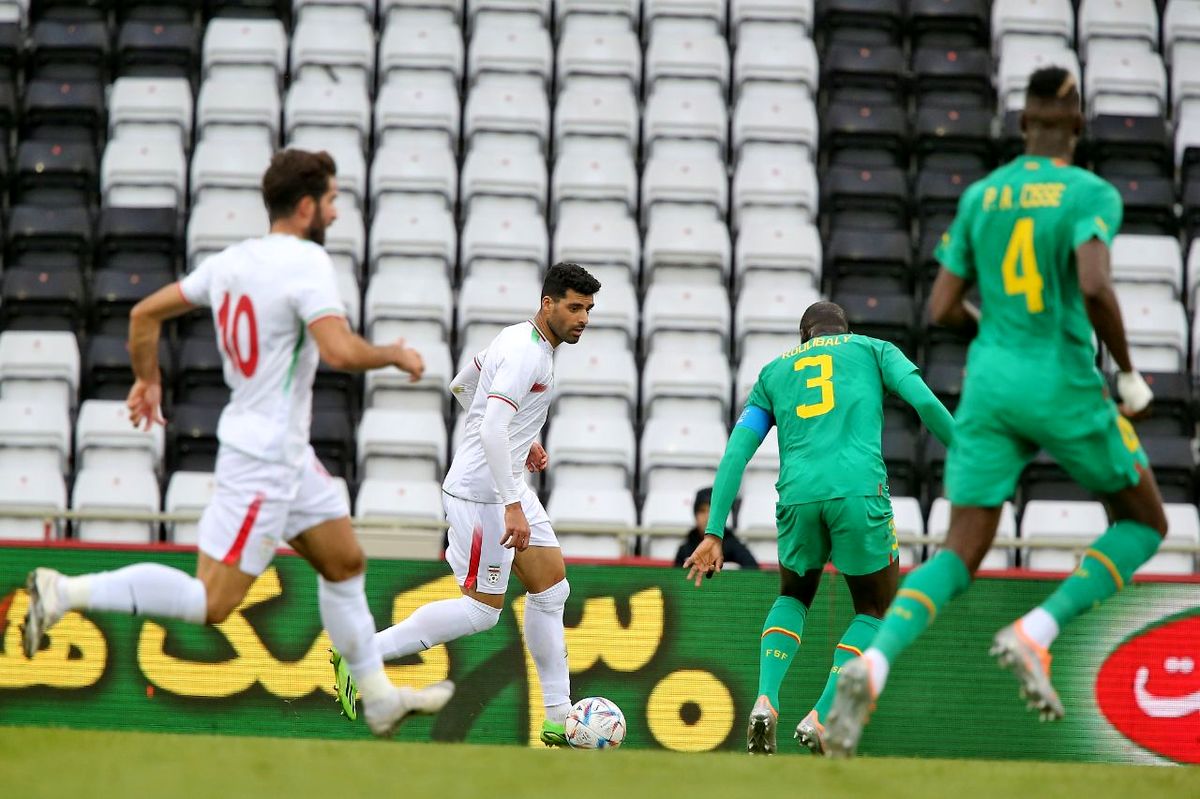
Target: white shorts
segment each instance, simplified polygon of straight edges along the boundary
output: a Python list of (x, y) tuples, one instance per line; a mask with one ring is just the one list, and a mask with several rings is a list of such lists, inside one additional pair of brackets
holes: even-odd
[[(505, 532), (504, 506), (500, 504), (486, 504), (465, 500), (443, 493), (443, 501), (449, 526), (446, 557), (460, 586), (487, 594), (505, 594), (508, 585), (511, 567), (515, 557), (515, 549), (502, 546), (500, 541)], [(526, 485), (521, 496), (521, 503), (530, 528), (530, 546), (559, 547), (559, 543), (541, 501), (533, 490)]]
[(236, 566), (244, 573), (257, 576), (265, 570), (282, 543), (323, 522), (349, 516), (349, 508), (340, 487), (326, 471), (310, 446), (303, 468), (259, 460), (223, 446), (218, 453), (215, 472), (215, 492), (198, 525), (198, 546), (203, 553), (225, 564)]

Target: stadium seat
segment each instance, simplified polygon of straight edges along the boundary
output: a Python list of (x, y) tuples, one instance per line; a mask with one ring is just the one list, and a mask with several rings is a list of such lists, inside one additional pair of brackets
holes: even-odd
[(906, 231), (869, 230), (839, 227), (832, 231), (825, 253), (825, 263), (838, 290), (864, 290), (874, 293), (888, 291), (907, 293), (912, 282), (911, 242)]
[(464, 48), (461, 30), (453, 16), (441, 10), (400, 8), (389, 17), (380, 42), (379, 71), (381, 82), (385, 82), (393, 70), (436, 70), (446, 72), (456, 84), (461, 81), (464, 67)]
[(34, 464), (10, 464), (0, 466), (0, 540), (17, 540), (38, 541), (61, 537), (62, 531), (59, 523), (33, 519), (6, 516), (6, 512), (17, 509), (39, 511), (52, 516), (67, 509), (67, 492), (65, 480), (59, 470), (40, 468)]
[(269, 228), (267, 213), (259, 197), (249, 196), (245, 198), (235, 194), (221, 195), (218, 201), (201, 200), (192, 210), (187, 229), (187, 259), (189, 270), (193, 269), (206, 257), (245, 239), (265, 235)]
[[(648, 418), (661, 417), (678, 421), (681, 405), (691, 409), (693, 416), (706, 420), (721, 420), (721, 425), (728, 416), (732, 379), (723, 353), (686, 346), (656, 344), (646, 359), (642, 374), (643, 389), (642, 400), (643, 415)], [(644, 458), (641, 464), (644, 478), (647, 464)], [(719, 451), (711, 464), (716, 465), (720, 457)]]
[(1175, 235), (1177, 225), (1174, 209), (1174, 181), (1167, 177), (1128, 177), (1117, 175), (1101, 175), (1110, 180), (1120, 193), (1125, 207), (1122, 229), (1125, 233), (1142, 233), (1154, 235)]
[(835, 166), (827, 169), (821, 184), (823, 209), (837, 226), (900, 230), (907, 228), (909, 217), (909, 194), (907, 176), (899, 169), (886, 167), (873, 169)]
[(66, 408), (25, 399), (6, 399), (0, 401), (0, 466), (51, 469), (65, 475), (68, 469), (71, 438), (70, 420)]
[(724, 449), (727, 433), (725, 423), (716, 419), (652, 417), (645, 424), (641, 438), (642, 486), (643, 491), (649, 486), (652, 474), (658, 469), (700, 470), (710, 474), (713, 465), (719, 462)]
[(551, 494), (546, 510), (552, 521), (559, 528), (584, 527), (597, 532), (583, 533), (557, 532), (565, 558), (618, 558), (627, 554), (620, 536), (611, 532), (603, 532), (605, 528), (618, 528), (631, 529), (636, 527), (637, 517), (633, 496), (628, 490), (578, 487), (557, 487)]
[(1111, 264), (1113, 280), (1117, 283), (1122, 283), (1162, 287), (1163, 298), (1167, 300), (1178, 298), (1183, 287), (1183, 262), (1178, 242), (1174, 237), (1126, 234), (1114, 237), (1111, 249)]
[(718, 85), (723, 94), (728, 89), (730, 61), (728, 44), (724, 37), (713, 31), (674, 22), (663, 21), (654, 28), (650, 36), (645, 58), (646, 82), (651, 91), (660, 79), (710, 80)]
[[(742, 337), (735, 380), (734, 409), (740, 412), (762, 368), (770, 361), (798, 345), (800, 340), (798, 331), (785, 334), (752, 334)], [(773, 486), (774, 477), (768, 483)]]
[(496, 196), (531, 200), (540, 211), (544, 210), (547, 195), (548, 177), (545, 159), (534, 141), (527, 137), (479, 136), (467, 154), (462, 171), (462, 200), (469, 216), (472, 201), (481, 196)]
[(587, 24), (600, 15), (617, 18), (633, 31), (638, 29), (641, 17), (641, 3), (637, 0), (560, 0), (554, 4), (556, 21), (559, 29), (572, 26), (575, 20), (581, 20)]
[(544, 27), (548, 27), (550, 17), (551, 5), (550, 0), (466, 0), (466, 10), (469, 26), (474, 26), (478, 18), (486, 14), (496, 15), (507, 14), (514, 15), (521, 14), (536, 15)]
[(879, 292), (867, 294), (856, 291), (839, 291), (834, 293), (833, 300), (845, 309), (850, 328), (856, 332), (893, 342), (912, 359), (914, 354), (916, 334), (914, 329), (915, 311), (913, 297), (909, 294)]
[[(165, 495), (163, 511), (168, 514), (201, 514), (211, 501), (215, 490), (214, 474), (205, 472), (175, 471), (170, 477)], [(167, 522), (165, 526), (166, 540), (172, 543), (194, 545), (198, 543), (198, 522)]]
[[(964, 47), (945, 45), (926, 45), (915, 49), (912, 58), (912, 65), (918, 109), (925, 107), (973, 108), (994, 110), (994, 88), (992, 80), (994, 66), (991, 52), (985, 47), (970, 46)], [(953, 4), (932, 0), (937, 7), (952, 7)], [(976, 0), (961, 0), (967, 4)]]
[(1171, 0), (1167, 4), (1162, 18), (1163, 50), (1167, 63), (1173, 65), (1176, 44), (1200, 43), (1200, 7), (1192, 0)]
[(653, 208), (661, 203), (710, 205), (721, 218), (727, 213), (729, 183), (724, 161), (719, 158), (715, 149), (705, 143), (688, 143), (672, 141), (662, 141), (645, 164), (642, 175), (641, 192), (642, 222), (646, 223)]
[(1091, 43), (1091, 56), (1084, 77), (1084, 97), (1088, 114), (1093, 117), (1099, 114), (1113, 114), (1161, 116), (1168, 105), (1168, 87), (1166, 70), (1158, 53), (1146, 49), (1143, 43), (1103, 40)]
[(197, 203), (205, 190), (232, 190), (249, 192), (257, 196), (261, 190), (262, 177), (271, 160), (274, 150), (263, 141), (240, 141), (218, 138), (199, 141), (191, 158), (190, 171), (191, 175), (190, 188), (192, 202)]
[(12, 197), (14, 202), (42, 205), (95, 205), (97, 182), (97, 162), (95, 150), (90, 143), (76, 142), (58, 142), (30, 140), (19, 143), (13, 176)]
[(370, 0), (292, 0), (291, 4), (293, 16), (298, 21), (303, 20), (320, 21), (365, 20), (372, 23), (375, 21), (377, 3)]
[(101, 186), (104, 205), (111, 207), (182, 207), (187, 179), (187, 159), (183, 150), (174, 140), (166, 138), (140, 138), (130, 135), (109, 142), (105, 150), (101, 168)]
[(692, 508), (696, 491), (700, 488), (711, 484), (711, 472), (696, 471), (684, 473), (689, 477), (684, 485), (667, 487), (649, 491), (646, 495), (641, 508), (640, 523), (643, 532), (641, 536), (641, 555), (672, 563), (679, 546), (683, 543), (686, 530), (693, 524)]
[(627, 80), (635, 93), (640, 92), (642, 71), (642, 51), (636, 36), (625, 18), (590, 16), (574, 18), (562, 33), (557, 49), (557, 79), (562, 88), (570, 87), (573, 82), (583, 78), (597, 78)]
[(368, 478), (362, 482), (357, 495), (354, 509), (355, 519), (393, 520), (397, 521), (414, 520), (441, 522), (445, 519), (440, 482), (432, 480), (398, 480), (378, 478)]
[(638, 371), (632, 352), (624, 347), (594, 346), (590, 339), (594, 335), (590, 331), (583, 334), (589, 339), (585, 346), (567, 348), (556, 355), (556, 371), (555, 375), (556, 403), (563, 404), (574, 399), (581, 399), (590, 401), (607, 399), (615, 401), (616, 407), (624, 409), (631, 417), (637, 407), (638, 385)]
[(393, 369), (369, 371), (365, 377), (366, 407), (394, 408), (445, 413), (450, 399), (447, 387), (455, 374), (450, 349), (446, 341), (418, 330), (414, 323), (384, 322), (376, 324), (372, 340), (378, 344), (392, 343), (398, 338), (404, 338), (406, 346), (416, 349), (424, 359), (425, 369), (420, 381), (413, 383), (407, 374)]
[[(922, 513), (919, 501), (912, 497), (891, 497), (895, 531), (898, 536), (925, 536), (925, 520)], [(924, 545), (900, 545), (899, 550), (900, 565), (903, 569), (920, 563), (922, 559), (921, 554), (924, 549)]]
[(1153, 289), (1147, 290), (1125, 285), (1118, 292), (1118, 299), (1125, 325), (1130, 346), (1139, 369), (1150, 371), (1180, 371), (1185, 369), (1188, 340), (1187, 318), (1182, 303), (1172, 299), (1163, 300)]
[[(1001, 110), (1018, 110), (1024, 107), (1025, 93), (1030, 75), (1042, 67), (1058, 66), (1066, 69), (1079, 81), (1082, 75), (1077, 55), (1059, 39), (1040, 36), (1009, 35), (1000, 50), (996, 85)], [(1058, 5), (1057, 1), (1046, 7), (1050, 10)], [(1029, 3), (1029, 0), (1013, 0), (1017, 3)], [(994, 15), (1001, 4), (993, 6)], [(1064, 2), (1068, 9), (1070, 3)]]
[(93, 332), (111, 332), (124, 336), (128, 334), (129, 313), (137, 302), (174, 281), (173, 273), (161, 270), (139, 272), (120, 270), (102, 270), (93, 273), (91, 288), (90, 327)]
[[(134, 380), (125, 334), (99, 333), (88, 337), (83, 362), (83, 398), (88, 399), (125, 400)], [(168, 341), (163, 338), (160, 342), (160, 364), (169, 368), (164, 374), (164, 383), (169, 384), (170, 350)], [(164, 363), (163, 355), (168, 359)]]
[(767, 23), (779, 27), (795, 25), (807, 36), (811, 36), (813, 32), (814, 4), (809, 0), (730, 0), (730, 23), (734, 33), (736, 42), (741, 45), (749, 27), (758, 27), (760, 23)]
[(741, 211), (738, 235), (734, 250), (735, 290), (740, 290), (741, 281), (749, 274), (756, 270), (800, 271), (808, 274), (814, 286), (820, 285), (823, 259), (820, 235), (815, 226), (806, 220), (802, 211), (788, 208), (765, 208), (749, 207)]
[[(734, 207), (733, 226), (735, 231), (740, 230), (742, 214), (747, 208), (763, 206), (797, 208), (804, 214), (807, 222), (816, 219), (819, 199), (816, 172), (812, 162), (803, 148), (785, 145), (751, 144), (742, 149), (733, 178)], [(643, 204), (647, 200), (643, 190)]]
[(985, 46), (988, 42), (989, 19), (988, 14), (988, 4), (983, 0), (910, 0), (907, 10), (908, 23), (915, 47), (923, 47), (934, 43), (957, 48), (964, 47)]
[(50, 132), (57, 136), (69, 131), (72, 138), (95, 143), (100, 138), (106, 113), (104, 86), (96, 81), (65, 81), (43, 78), (36, 78), (26, 83), (20, 112), (22, 137), (37, 138)]
[(998, 49), (1002, 40), (1015, 34), (1019, 35), (1051, 37), (1064, 46), (1073, 44), (1075, 37), (1075, 12), (1070, 0), (996, 0), (992, 6), (991, 29), (994, 50)]
[(1161, 116), (1127, 116), (1101, 115), (1092, 119), (1089, 128), (1088, 149), (1098, 172), (1125, 175), (1170, 176), (1174, 174), (1166, 122)]
[(821, 299), (816, 289), (812, 287), (809, 276), (802, 274), (760, 271), (749, 274), (745, 279), (737, 302), (733, 325), (737, 332), (739, 348), (747, 335), (764, 333), (795, 334), (799, 328), (799, 318), (805, 308)]
[(285, 138), (294, 139), (303, 130), (314, 129), (315, 139), (324, 140), (334, 136), (356, 143), (358, 148), (364, 151), (371, 128), (371, 106), (367, 91), (356, 84), (340, 85), (312, 78), (292, 82), (284, 104)]
[[(151, 514), (158, 512), (160, 507), (159, 486), (153, 472), (147, 469), (137, 470), (112, 470), (102, 467), (80, 469), (76, 474), (71, 497), (72, 510), (117, 513)], [(157, 524), (144, 522), (88, 520), (74, 522), (74, 535), (78, 540), (91, 543), (121, 543), (148, 544), (157, 541)]]
[(370, 172), (370, 195), (372, 203), (378, 203), (383, 196), (390, 194), (402, 195), (406, 193), (431, 194), (444, 198), (447, 209), (453, 208), (457, 204), (458, 190), (458, 167), (452, 150), (442, 141), (421, 142), (422, 146), (413, 146), (408, 143), (393, 140), (376, 148)]
[(357, 432), (358, 471), (363, 478), (416, 479), (440, 479), (444, 472), (446, 461), (447, 436), (442, 414), (431, 411), (409, 411), (387, 408), (369, 408), (364, 411)]
[(726, 288), (722, 285), (698, 285), (653, 281), (646, 293), (642, 310), (643, 336), (651, 349), (655, 338), (663, 332), (674, 331), (695, 334), (704, 334), (720, 347), (727, 339), (730, 327), (729, 298)]
[(199, 93), (196, 115), (199, 137), (222, 136), (263, 138), (271, 148), (278, 145), (281, 113), (281, 101), (278, 89), (273, 83), (241, 80), (237, 75), (215, 75), (203, 82)]
[(1136, 41), (1155, 51), (1159, 50), (1159, 19), (1158, 8), (1153, 0), (1085, 0), (1080, 4), (1078, 22), (1081, 60), (1090, 61), (1089, 47), (1096, 40), (1114, 39), (1124, 41)]
[(522, 134), (536, 138), (542, 150), (546, 149), (549, 131), (550, 113), (546, 91), (540, 80), (531, 81), (527, 78), (507, 75), (502, 76), (490, 75), (484, 77), (471, 88), (464, 107), (464, 133), (468, 143), (479, 133), (499, 133)]
[(1069, 572), (1075, 569), (1079, 561), (1077, 551), (1081, 551), (1107, 528), (1109, 524), (1103, 505), (1098, 502), (1063, 502), (1043, 500), (1035, 500), (1026, 504), (1021, 518), (1020, 538), (1026, 541), (1052, 541), (1065, 538), (1079, 539), (1082, 545), (1060, 549), (1026, 549), (1022, 555), (1023, 564), (1028, 568), (1039, 571)]
[(475, 83), (485, 74), (493, 75), (502, 80), (514, 75), (537, 77), (548, 88), (554, 65), (554, 50), (548, 30), (541, 21), (525, 15), (489, 14), (479, 19), (472, 34), (467, 53), (468, 82)]
[[(1168, 530), (1163, 543), (1177, 543), (1194, 546), (1200, 544), (1200, 516), (1195, 505), (1190, 503), (1169, 503), (1164, 506), (1167, 518)], [(1136, 573), (1140, 575), (1159, 575), (1163, 574), (1190, 575), (1196, 571), (1196, 560), (1193, 553), (1160, 551), (1139, 567)]]
[(815, 106), (806, 89), (784, 85), (769, 85), (759, 81), (743, 87), (733, 112), (732, 132), (734, 151), (740, 151), (747, 144), (756, 142), (800, 145), (815, 155), (818, 143), (818, 128)]
[(637, 170), (632, 156), (624, 140), (586, 139), (572, 136), (564, 141), (555, 161), (551, 185), (551, 204), (556, 218), (560, 203), (574, 200), (624, 203), (630, 214), (637, 207), (638, 191)]
[(724, 33), (727, 8), (728, 3), (724, 0), (644, 0), (644, 35), (651, 37), (656, 25), (664, 21), (668, 24), (678, 25), (681, 18), (697, 28), (715, 28), (717, 32)]
[[(660, 139), (702, 139), (716, 142), (723, 152), (728, 140), (728, 108), (717, 85), (707, 81), (664, 80), (657, 82), (647, 98), (642, 117), (642, 131), (643, 143), (647, 154), (652, 154), (655, 142)], [(753, 109), (758, 110), (762, 103), (757, 101)]]
[(358, 293), (358, 278), (364, 265), (366, 246), (366, 228), (361, 211), (351, 203), (339, 203), (337, 223), (327, 228), (325, 247), (333, 262), (338, 274), (339, 280), (350, 280), (343, 285), (351, 286)]
[(633, 426), (629, 419), (623, 416), (584, 417), (559, 413), (555, 415), (546, 440), (546, 450), (553, 463), (560, 465), (583, 465), (618, 468), (626, 474), (625, 485), (631, 486), (634, 478), (637, 447)]
[(372, 273), (385, 269), (402, 268), (413, 259), (430, 260), (441, 265), (445, 274), (457, 263), (457, 232), (453, 218), (442, 198), (434, 198), (431, 202), (387, 197), (377, 207), (369, 232), (368, 241)]
[[(947, 499), (939, 497), (931, 505), (926, 529), (929, 536), (943, 542), (949, 531), (951, 505)], [(1014, 567), (1016, 550), (1009, 548), (994, 547), (988, 551), (980, 565), (980, 569), (1008, 569)], [(996, 537), (1000, 539), (1011, 540), (1017, 538), (1017, 523), (1013, 503), (1005, 502), (1002, 507)], [(937, 551), (937, 546), (931, 546), (928, 553), (929, 558)]]
[(190, 149), (193, 117), (193, 101), (191, 87), (186, 78), (121, 77), (114, 83), (108, 101), (110, 138), (133, 136), (139, 139), (164, 137), (178, 142), (185, 150)]
[(1175, 435), (1142, 435), (1141, 443), (1152, 465), (1164, 502), (1193, 502), (1196, 494), (1196, 467), (1195, 458), (1190, 437)]
[(156, 18), (129, 17), (121, 23), (116, 43), (117, 71), (122, 76), (142, 76), (191, 78), (195, 69), (199, 47), (197, 32), (192, 20), (171, 18), (165, 14)]
[(663, 205), (655, 208), (651, 214), (644, 242), (644, 267), (646, 280), (652, 280), (658, 270), (672, 270), (689, 275), (689, 279), (715, 283), (729, 273), (731, 264), (731, 249), (728, 229), (713, 209), (702, 206)]
[(67, 20), (43, 18), (37, 21), (30, 32), (27, 66), (29, 76), (48, 79), (106, 81), (111, 50), (107, 25), (102, 20)]
[(44, 270), (36, 266), (6, 269), (0, 279), (0, 325), (10, 330), (50, 330), (75, 331), (83, 320), (86, 295), (81, 272), (76, 261), (69, 268)]
[(474, 204), (463, 228), (461, 265), (464, 275), (469, 276), (476, 262), (487, 259), (524, 262), (535, 267), (539, 273), (547, 267), (549, 242), (544, 219), (531, 202), (488, 198), (479, 200)]
[(443, 134), (452, 150), (457, 153), (460, 147), (460, 121), (462, 112), (458, 98), (457, 85), (450, 76), (437, 73), (408, 72), (400, 73), (394, 71), (380, 90), (375, 102), (374, 115), (374, 133), (376, 142), (386, 145), (414, 133), (433, 132)]
[(841, 101), (831, 103), (822, 115), (822, 140), (829, 155), (830, 163), (844, 166), (875, 167), (890, 167), (906, 165), (908, 160), (907, 110), (894, 103), (880, 103), (862, 100), (857, 102)]
[(0, 333), (0, 400), (26, 401), (42, 406), (70, 411), (75, 408), (80, 379), (80, 353), (75, 334), (71, 332), (53, 332), (7, 330)]
[(499, 325), (506, 326), (518, 323), (528, 316), (540, 289), (540, 282), (531, 276), (517, 276), (505, 277), (502, 273), (489, 271), (481, 274), (468, 275), (464, 280), (460, 292), (458, 316), (459, 331), (464, 331), (472, 325)]
[(129, 411), (124, 402), (119, 400), (88, 399), (81, 404), (75, 430), (75, 460), (77, 467), (103, 469), (116, 473), (147, 471), (160, 472), (164, 449), (164, 432), (161, 426), (156, 425), (149, 431), (132, 427), (129, 421)]
[(243, 80), (247, 83), (266, 83), (278, 85), (287, 67), (287, 35), (281, 19), (222, 18), (218, 16), (208, 23), (204, 36), (202, 60), (202, 75), (205, 80), (216, 77)]
[[(551, 261), (556, 262), (565, 261), (578, 263), (593, 269), (601, 265), (616, 265), (624, 268), (631, 280), (636, 280), (641, 260), (641, 242), (635, 222), (623, 204), (583, 202), (564, 202), (558, 212), (558, 220), (555, 228)], [(612, 301), (606, 290), (605, 308)], [(636, 312), (633, 321), (636, 329)]]
[(325, 151), (332, 157), (336, 165), (338, 189), (342, 205), (352, 205), (360, 210), (365, 206), (368, 188), (367, 181), (367, 163), (356, 134), (343, 128), (335, 130), (306, 125), (294, 128), (285, 146), (310, 151)]
[(817, 53), (812, 40), (801, 25), (753, 21), (741, 26), (733, 63), (733, 86), (736, 94), (750, 81), (778, 81), (803, 86), (815, 97), (819, 87), (819, 71)]
[(302, 16), (292, 32), (290, 46), (290, 73), (296, 83), (305, 83), (317, 78), (340, 87), (339, 91), (355, 94), (347, 84), (360, 85), (367, 93), (373, 89), (376, 60), (376, 43), (372, 24), (367, 19), (350, 16), (337, 18)]
[(915, 184), (914, 195), (919, 219), (926, 225), (930, 224), (934, 219), (952, 217), (957, 209), (959, 199), (967, 187), (984, 176), (983, 171), (927, 168), (919, 171)]

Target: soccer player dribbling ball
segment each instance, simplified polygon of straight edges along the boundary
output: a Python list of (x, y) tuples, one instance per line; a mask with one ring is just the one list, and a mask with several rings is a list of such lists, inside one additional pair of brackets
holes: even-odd
[(367, 724), (374, 735), (389, 736), (409, 713), (436, 713), (450, 700), (455, 686), (446, 680), (421, 690), (394, 687), (385, 675), (364, 590), (365, 557), (354, 535), (345, 498), (320, 464), (309, 442), (313, 382), (320, 358), (335, 368), (354, 372), (395, 366), (418, 380), (424, 367), (420, 354), (400, 343), (376, 347), (350, 331), (337, 287), (333, 264), (323, 247), (326, 227), (336, 220), (336, 166), (330, 155), (291, 149), (275, 154), (263, 177), (262, 192), (271, 225), (269, 235), (243, 241), (205, 260), (186, 277), (140, 301), (131, 311), (129, 348), (136, 380), (126, 401), (134, 427), (166, 423), (161, 414), (162, 386), (157, 354), (162, 323), (204, 305), (212, 308), (230, 400), (220, 415), (214, 497), (199, 520), (199, 550), (196, 576), (158, 564), (142, 563), (107, 572), (70, 577), (39, 567), (26, 580), (31, 601), (22, 632), (25, 656), (33, 659), (47, 631), (70, 609), (109, 611), (178, 619), (198, 624), (217, 624), (228, 618), (285, 540), (317, 569), (319, 606), (323, 624), (361, 687)]
[(747, 750), (753, 754), (775, 754), (780, 684), (799, 648), (807, 613), (819, 586), (824, 566), (831, 561), (843, 573), (857, 613), (835, 648), (832, 670), (820, 699), (796, 728), (795, 738), (813, 753), (823, 753), (824, 726), (841, 666), (870, 643), (895, 592), (899, 573), (898, 546), (881, 443), (884, 394), (896, 394), (913, 407), (940, 442), (950, 444), (954, 420), (922, 379), (916, 366), (892, 343), (851, 333), (842, 307), (820, 301), (807, 308), (800, 321), (801, 344), (764, 366), (730, 437), (714, 482), (711, 510), (704, 540), (684, 565), (697, 583), (721, 568), (724, 526), (747, 464), (771, 427), (778, 426), (780, 466), (777, 515), (781, 593), (767, 616), (760, 640), (760, 682), (747, 733)]
[[(1147, 409), (1152, 392), (1133, 367), (1109, 271), (1109, 246), (1121, 223), (1123, 205), (1116, 189), (1103, 179), (1070, 165), (1083, 124), (1077, 81), (1064, 69), (1050, 66), (1031, 74), (1022, 121), (1027, 152), (968, 188), (961, 197), (957, 215), (936, 254), (942, 266), (930, 296), (931, 316), (939, 324), (970, 325), (973, 315), (962, 299), (971, 284), (978, 284), (982, 305), (946, 466), (945, 487), (953, 508), (946, 546), (928, 562), (908, 575), (871, 646), (842, 670), (830, 719), (828, 743), (832, 756), (853, 755), (872, 706), (885, 687), (890, 667), (953, 598), (965, 591), (994, 538), (1003, 502), (1010, 497), (1024, 465), (1043, 447), (1077, 482), (1103, 497), (1113, 524), (1087, 551), (1081, 565), (1045, 602), (996, 634), (990, 653), (1019, 680), (1021, 694), (1044, 721), (1061, 718), (1064, 709), (1050, 681), (1050, 647), (1063, 626), (1121, 589), (1158, 548), (1167, 529), (1159, 489), (1128, 417)], [(1104, 378), (1095, 367), (1094, 331), (1117, 364), (1121, 408), (1109, 398)]]

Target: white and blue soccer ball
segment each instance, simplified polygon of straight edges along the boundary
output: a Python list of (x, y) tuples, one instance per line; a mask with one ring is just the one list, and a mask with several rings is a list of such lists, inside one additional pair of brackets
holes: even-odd
[(565, 736), (572, 748), (587, 749), (609, 749), (619, 747), (625, 738), (627, 728), (624, 714), (616, 704), (604, 697), (590, 697), (581, 700), (574, 705), (568, 713), (565, 723)]

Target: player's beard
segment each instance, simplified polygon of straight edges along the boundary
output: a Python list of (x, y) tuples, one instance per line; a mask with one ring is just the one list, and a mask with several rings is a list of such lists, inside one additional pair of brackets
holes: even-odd
[(318, 202), (311, 224), (308, 231), (307, 238), (314, 243), (324, 246), (326, 237), (325, 235), (327, 226), (320, 206)]
[(574, 327), (567, 327), (561, 330), (549, 317), (546, 321), (547, 325), (551, 330), (559, 341), (569, 344), (577, 343), (581, 334), (576, 335)]

